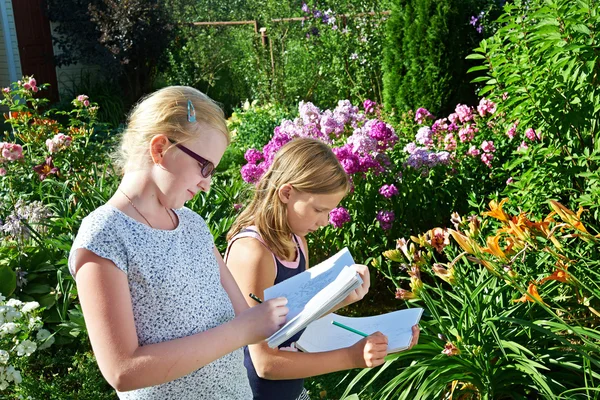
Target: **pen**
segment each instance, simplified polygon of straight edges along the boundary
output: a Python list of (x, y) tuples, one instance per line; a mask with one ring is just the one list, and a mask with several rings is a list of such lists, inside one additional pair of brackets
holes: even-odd
[(368, 335), (362, 332), (347, 326), (336, 321), (332, 321), (332, 324), (339, 327), (347, 330), (356, 334), (360, 335), (364, 337), (367, 337)]
[(249, 297), (258, 302), (258, 303), (262, 303), (262, 300), (257, 296), (252, 293), (249, 293)]

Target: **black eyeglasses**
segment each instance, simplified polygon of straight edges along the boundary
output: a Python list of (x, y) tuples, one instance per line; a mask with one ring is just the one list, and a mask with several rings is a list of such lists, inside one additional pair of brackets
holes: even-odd
[(193, 151), (184, 146), (180, 144), (176, 144), (174, 145), (189, 156), (195, 159), (200, 165), (201, 169), (201, 173), (204, 178), (208, 178), (214, 174), (215, 170), (215, 166), (211, 161), (207, 160)]

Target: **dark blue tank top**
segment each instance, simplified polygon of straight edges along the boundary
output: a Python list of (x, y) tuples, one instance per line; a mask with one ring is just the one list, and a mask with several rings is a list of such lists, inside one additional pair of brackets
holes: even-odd
[[(247, 345), (244, 349), (244, 364), (247, 370), (248, 376), (253, 393), (253, 400), (296, 400), (302, 394), (304, 387), (304, 379), (271, 380), (260, 378), (257, 374), (251, 359)], [(276, 265), (276, 278), (274, 284), (279, 283), (300, 273), (306, 271), (306, 260), (303, 252), (300, 248), (300, 244), (294, 234), (294, 240), (298, 248), (299, 260), (298, 268), (289, 268), (283, 265), (277, 257), (274, 257)], [(287, 341), (281, 344), (278, 348), (288, 347), (299, 339), (304, 330), (302, 330)], [(251, 232), (257, 234), (257, 232), (250, 229), (245, 229), (239, 233)]]

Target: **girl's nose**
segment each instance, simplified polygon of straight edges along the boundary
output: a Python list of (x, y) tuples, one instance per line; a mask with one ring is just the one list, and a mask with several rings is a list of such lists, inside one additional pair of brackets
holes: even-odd
[(206, 192), (208, 192), (210, 189), (212, 181), (212, 179), (213, 178), (209, 177), (208, 178), (202, 177), (200, 181), (199, 181), (197, 185), (201, 191)]

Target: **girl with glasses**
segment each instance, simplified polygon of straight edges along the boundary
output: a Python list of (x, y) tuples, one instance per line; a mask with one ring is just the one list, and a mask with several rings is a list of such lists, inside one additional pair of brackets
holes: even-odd
[(243, 364), (242, 346), (260, 341), (274, 333), (284, 322), (287, 311), (285, 299), (275, 299), (256, 307), (249, 308), (215, 246), (205, 220), (183, 205), (200, 191), (209, 191), (214, 166), (218, 164), (230, 140), (222, 110), (204, 94), (190, 87), (167, 87), (156, 92), (141, 101), (130, 114), (116, 159), (123, 176), (117, 191), (108, 201), (85, 218), (74, 241), (69, 258), (69, 268), (77, 283), (79, 297), (90, 339), (100, 370), (121, 399), (214, 399), (248, 400), (252, 394)]
[[(329, 212), (336, 207), (350, 188), (348, 177), (330, 147), (321, 141), (305, 138), (297, 138), (285, 145), (276, 153), (273, 163), (259, 181), (252, 200), (249, 205), (237, 218), (227, 236), (229, 244), (225, 260), (249, 305), (256, 306), (256, 302), (246, 296), (250, 293), (263, 297), (264, 289), (292, 277), (308, 268), (309, 252), (305, 236), (328, 224)], [(295, 351), (294, 344), (300, 337), (302, 331), (276, 349), (269, 348), (266, 342), (248, 346), (244, 349), (246, 365), (255, 400), (300, 400), (309, 398), (303, 386), (303, 378), (353, 368), (375, 367), (382, 364), (387, 351), (387, 338), (379, 332), (359, 341), (351, 347), (334, 351), (319, 353), (302, 353)], [(368, 268), (363, 265), (355, 265), (364, 283), (335, 308), (340, 308), (359, 300), (368, 292), (370, 282)], [(414, 327), (413, 344), (418, 340), (418, 329)]]

